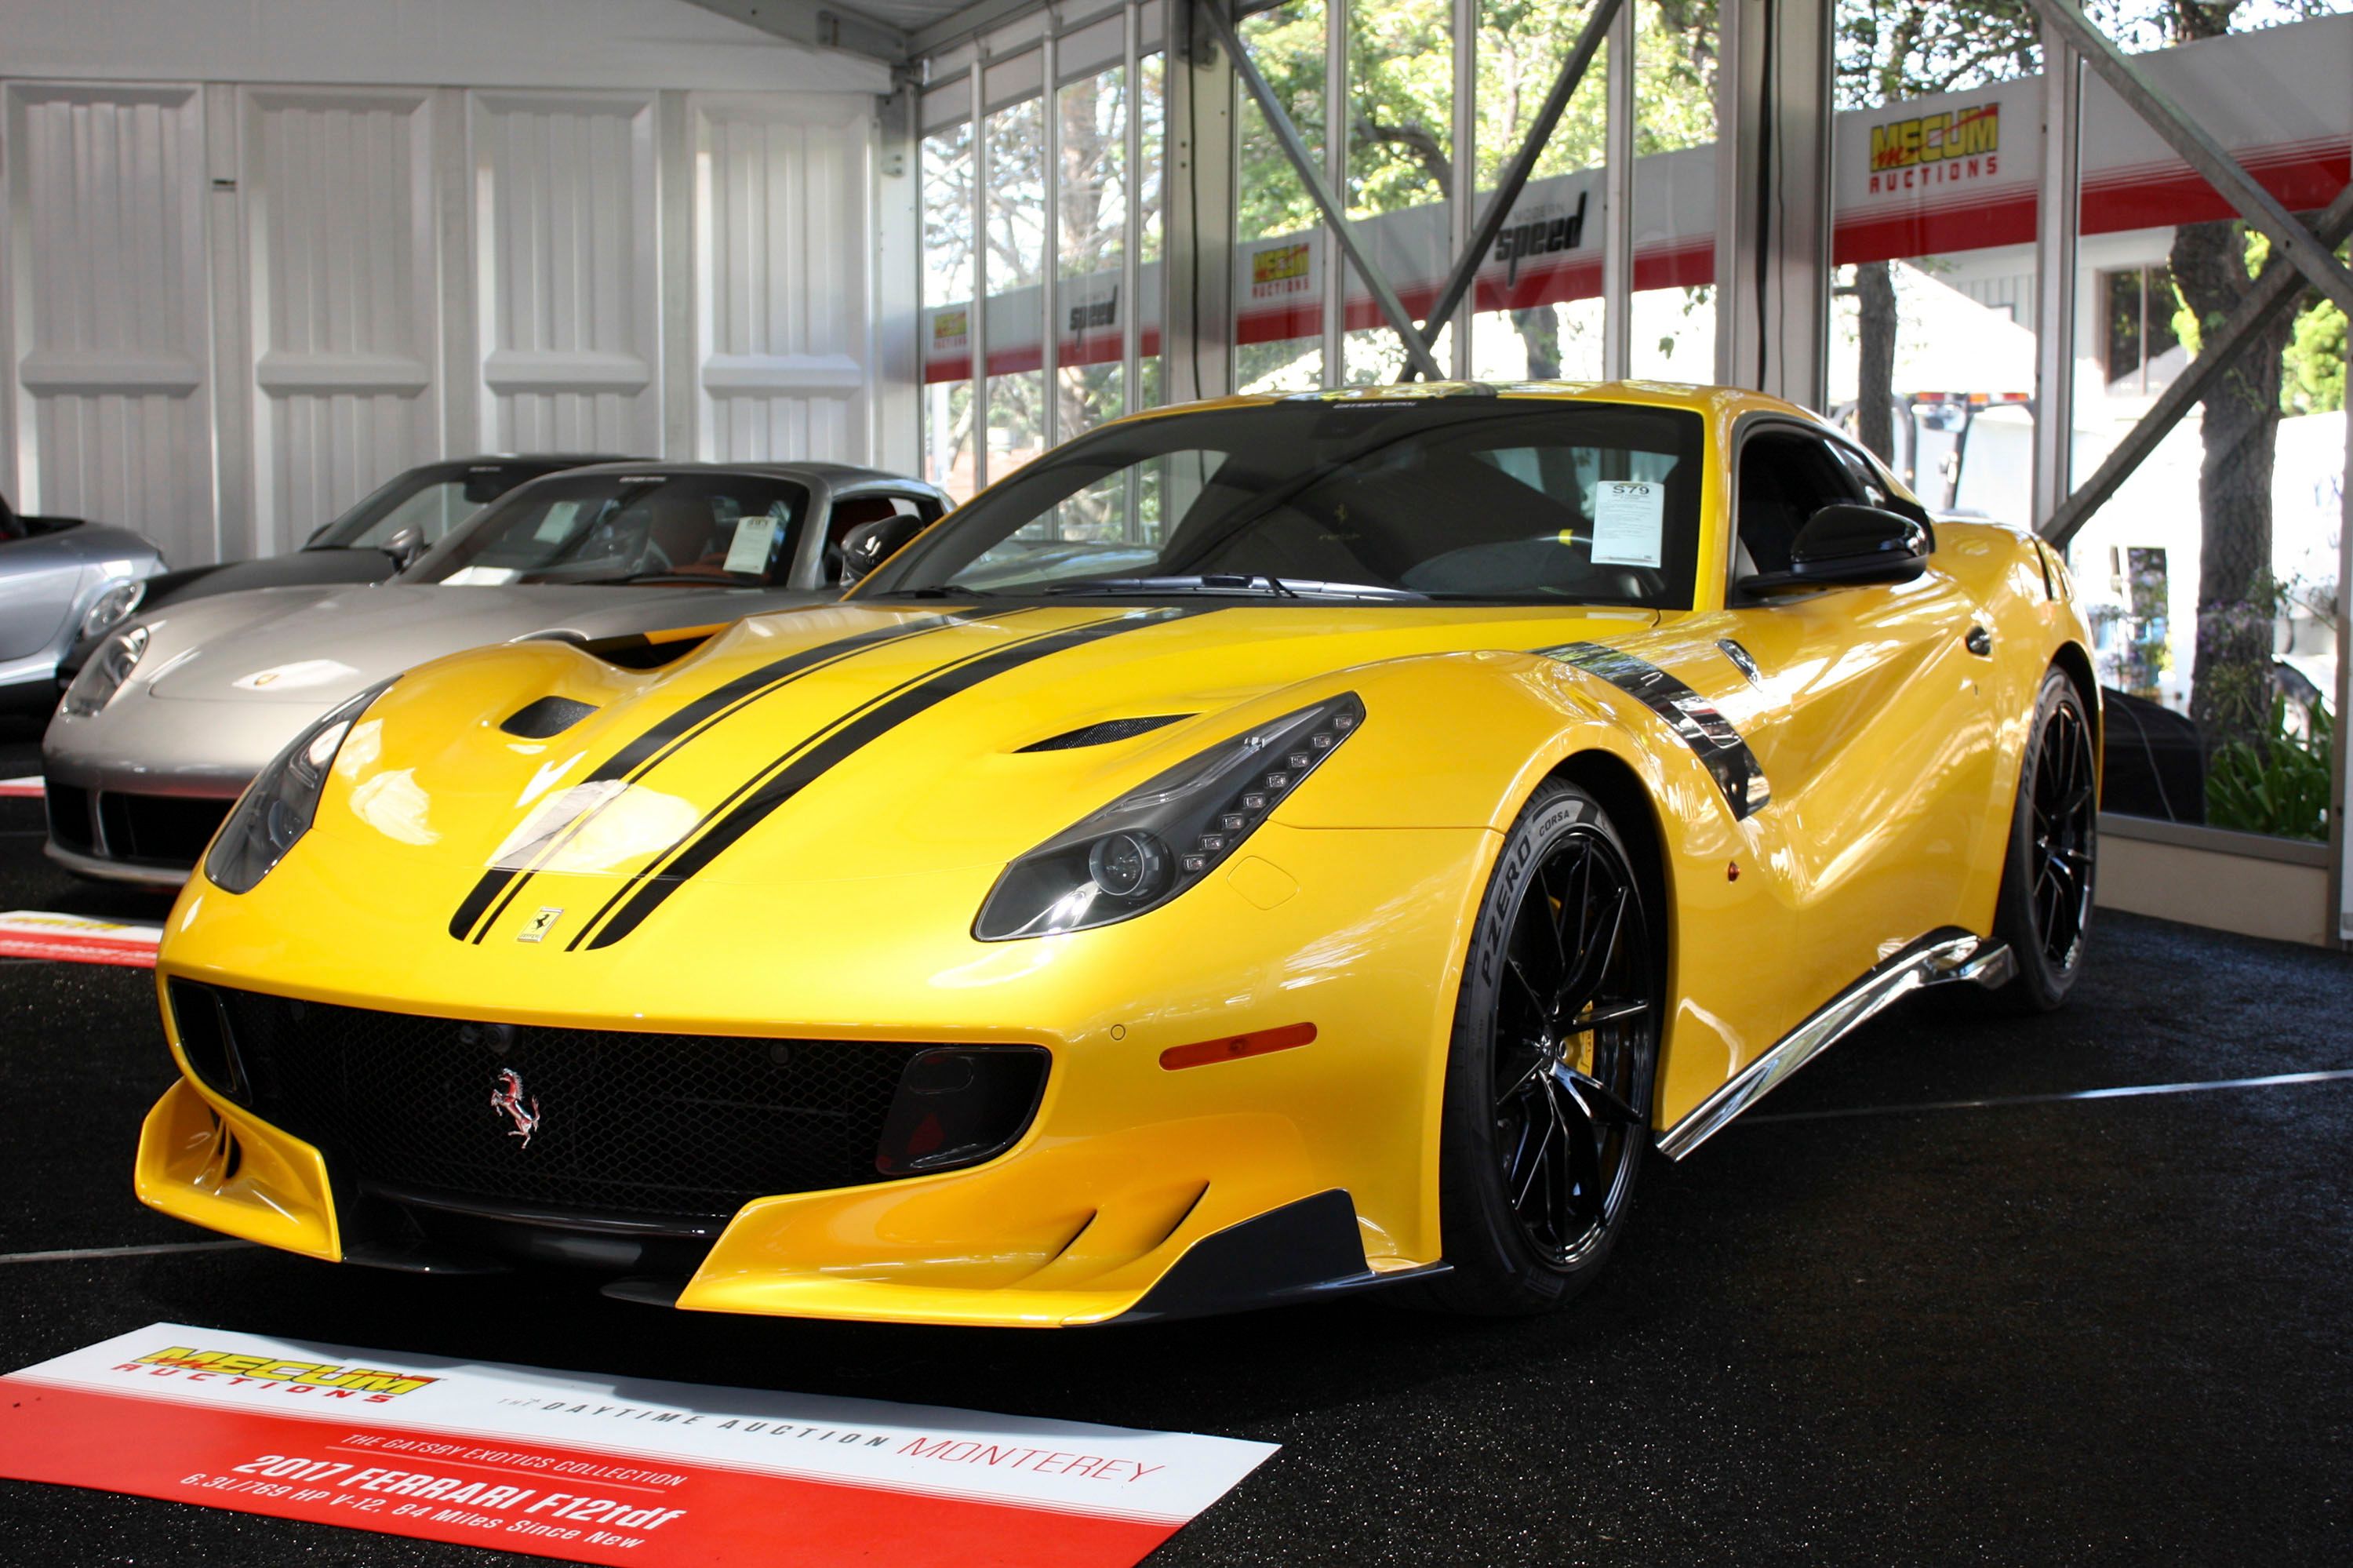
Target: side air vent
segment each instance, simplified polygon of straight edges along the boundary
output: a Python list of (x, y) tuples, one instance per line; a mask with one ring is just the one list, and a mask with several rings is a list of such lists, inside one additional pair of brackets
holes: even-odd
[(550, 695), (534, 700), (510, 716), (499, 726), (507, 733), (527, 738), (547, 738), (561, 733), (596, 710), (596, 705), (566, 698)]
[(1122, 741), (1194, 715), (1179, 714), (1107, 720), (1038, 741), (1019, 748), (1020, 752), (1039, 752), (1079, 748)]

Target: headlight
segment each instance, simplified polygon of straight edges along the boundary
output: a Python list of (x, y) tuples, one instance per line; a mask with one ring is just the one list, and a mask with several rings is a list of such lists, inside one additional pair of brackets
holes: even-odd
[(102, 710), (126, 682), (146, 650), (151, 636), (146, 626), (134, 626), (111, 638), (84, 665), (69, 686), (61, 703), (64, 712), (72, 716), (90, 716)]
[(143, 598), (146, 585), (143, 580), (121, 580), (108, 586), (92, 602), (79, 624), (77, 640), (87, 640), (97, 636), (115, 626), (135, 610)]
[(351, 698), (309, 726), (249, 784), (206, 853), (204, 866), (206, 878), (227, 892), (243, 895), (258, 884), (310, 828), (329, 771), (354, 721), (394, 683), (386, 681)]
[(986, 899), (973, 929), (976, 938), (992, 942), (1088, 928), (1132, 918), (1175, 898), (1215, 870), (1362, 722), (1365, 709), (1354, 694), (1343, 694), (1229, 739), (1170, 769), (1008, 865)]

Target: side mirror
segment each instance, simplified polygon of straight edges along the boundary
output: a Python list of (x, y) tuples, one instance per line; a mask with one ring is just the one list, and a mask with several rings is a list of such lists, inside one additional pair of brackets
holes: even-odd
[(906, 546), (928, 526), (921, 517), (898, 514), (853, 525), (842, 536), (839, 548), (842, 556), (841, 586), (846, 588), (863, 577)]
[(422, 531), (411, 524), (397, 530), (382, 547), (392, 558), (396, 571), (404, 571), (413, 565), (424, 551), (425, 542)]
[(1791, 546), (1791, 565), (1788, 571), (1757, 574), (1743, 579), (1738, 586), (1744, 593), (1755, 595), (1840, 586), (1902, 583), (1921, 576), (1935, 545), (1929, 526), (1905, 514), (1863, 504), (1836, 503), (1819, 510), (1800, 528)]

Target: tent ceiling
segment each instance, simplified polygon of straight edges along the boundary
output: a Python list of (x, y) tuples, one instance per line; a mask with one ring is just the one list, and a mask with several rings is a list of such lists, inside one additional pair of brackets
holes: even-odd
[(857, 0), (846, 5), (838, 0), (692, 0), (693, 4), (796, 42), (841, 49), (894, 61), (908, 60), (977, 28), (1043, 8), (1046, 0)]

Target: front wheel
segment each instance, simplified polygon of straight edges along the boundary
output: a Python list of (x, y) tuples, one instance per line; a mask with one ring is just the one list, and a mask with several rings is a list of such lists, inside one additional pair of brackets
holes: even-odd
[(1574, 785), (1548, 783), (1528, 803), (1505, 841), (1481, 909), (1459, 996), (1449, 1061), (1440, 1155), (1440, 1213), (1447, 1273), (1430, 1281), (1424, 1299), (1445, 1309), (1488, 1315), (1526, 1314), (1562, 1306), (1599, 1273), (1625, 1224), (1649, 1131), (1662, 1009), (1656, 920), (1619, 832), (1597, 800)]
[(2077, 687), (2063, 672), (2053, 668), (2043, 679), (2025, 749), (1997, 913), (1995, 937), (2010, 946), (2016, 963), (2015, 976), (2000, 994), (2003, 1002), (2029, 1013), (2052, 1011), (2063, 1002), (2081, 969), (2093, 907), (2097, 847), (2096, 759), (2092, 726)]

